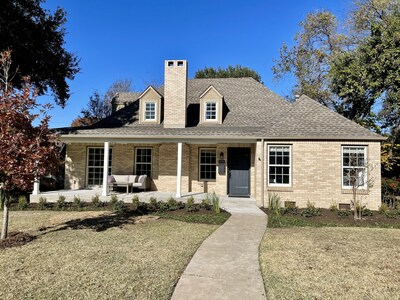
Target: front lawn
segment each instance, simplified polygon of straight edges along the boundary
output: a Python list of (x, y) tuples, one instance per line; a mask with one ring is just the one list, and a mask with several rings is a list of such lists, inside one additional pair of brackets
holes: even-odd
[[(39, 237), (37, 239), (21, 247), (0, 249), (0, 299), (169, 299), (182, 272), (199, 246), (218, 226), (214, 225), (189, 223), (172, 220), (160, 219), (142, 220), (136, 223), (133, 219), (121, 220), (113, 223), (109, 212), (11, 211), (10, 216), (10, 230), (23, 230)], [(108, 226), (95, 227), (103, 222)]]
[(398, 299), (400, 292), (400, 229), (394, 229), (340, 227), (295, 227), (291, 228), (267, 228), (266, 232), (260, 247), (260, 263), (268, 299), (393, 299)]

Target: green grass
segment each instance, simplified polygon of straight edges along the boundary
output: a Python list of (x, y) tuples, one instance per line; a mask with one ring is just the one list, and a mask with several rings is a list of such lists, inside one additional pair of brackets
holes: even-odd
[(314, 228), (310, 227), (294, 227), (292, 228), (267, 228), (265, 235), (260, 246), (259, 258), (268, 299), (350, 299), (354, 300), (373, 299), (399, 299), (400, 291), (399, 279), (400, 261), (400, 229), (337, 227)]
[(288, 215), (278, 216), (269, 214), (268, 219), (268, 227), (271, 228), (301, 227), (360, 227), (383, 228), (396, 228), (400, 229), (400, 222), (394, 223), (386, 223), (383, 221), (372, 223), (368, 223), (361, 221), (346, 224), (342, 224), (338, 221), (339, 222), (334, 222), (318, 221), (313, 218), (306, 218), (299, 216), (294, 216)]
[[(120, 227), (112, 227), (100, 232), (87, 228), (46, 231), (43, 235), (34, 241), (21, 247), (17, 247), (0, 250), (0, 299), (169, 299), (180, 276), (198, 247), (218, 226), (212, 225), (179, 222), (174, 220), (159, 219), (139, 224), (127, 223)], [(10, 229), (28, 231), (38, 235), (37, 227), (59, 225), (73, 219), (95, 217), (105, 212), (95, 212), (13, 211), (10, 215)]]
[(192, 213), (182, 214), (176, 214), (168, 212), (160, 212), (154, 214), (157, 215), (163, 218), (177, 220), (185, 222), (198, 223), (221, 225), (230, 217), (230, 213), (224, 212), (213, 214)]

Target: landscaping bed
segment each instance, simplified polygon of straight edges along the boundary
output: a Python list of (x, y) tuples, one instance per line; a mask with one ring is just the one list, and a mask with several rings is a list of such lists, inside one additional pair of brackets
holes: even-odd
[(261, 209), (268, 214), (268, 227), (283, 227), (304, 226), (323, 227), (327, 226), (332, 227), (344, 226), (369, 227), (400, 228), (400, 211), (396, 210), (388, 210), (384, 212), (372, 211), (367, 210), (367, 214), (364, 215), (361, 220), (355, 220), (352, 211), (344, 210), (336, 210), (317, 208), (314, 210), (318, 210), (319, 214), (310, 216), (305, 216), (304, 212), (308, 209), (298, 209), (293, 212), (285, 212), (284, 208), (279, 214), (279, 215), (265, 208)]

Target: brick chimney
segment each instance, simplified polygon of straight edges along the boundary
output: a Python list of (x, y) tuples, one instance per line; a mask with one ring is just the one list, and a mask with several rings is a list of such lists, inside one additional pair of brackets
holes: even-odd
[(186, 124), (187, 90), (187, 60), (166, 60), (165, 62), (164, 97), (164, 128), (184, 128)]

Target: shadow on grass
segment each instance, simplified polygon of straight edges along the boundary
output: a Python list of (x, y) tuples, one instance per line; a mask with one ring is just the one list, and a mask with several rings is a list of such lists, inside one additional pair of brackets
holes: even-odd
[(120, 228), (127, 224), (134, 224), (135, 220), (134, 218), (139, 216), (143, 216), (143, 214), (136, 211), (126, 210), (128, 211), (115, 212), (98, 216), (81, 219), (75, 219), (67, 221), (63, 223), (52, 226), (44, 227), (39, 228), (40, 235), (43, 235), (52, 232), (64, 230), (69, 229), (75, 230), (80, 229), (91, 229), (97, 232), (105, 231), (110, 228), (116, 227)]

